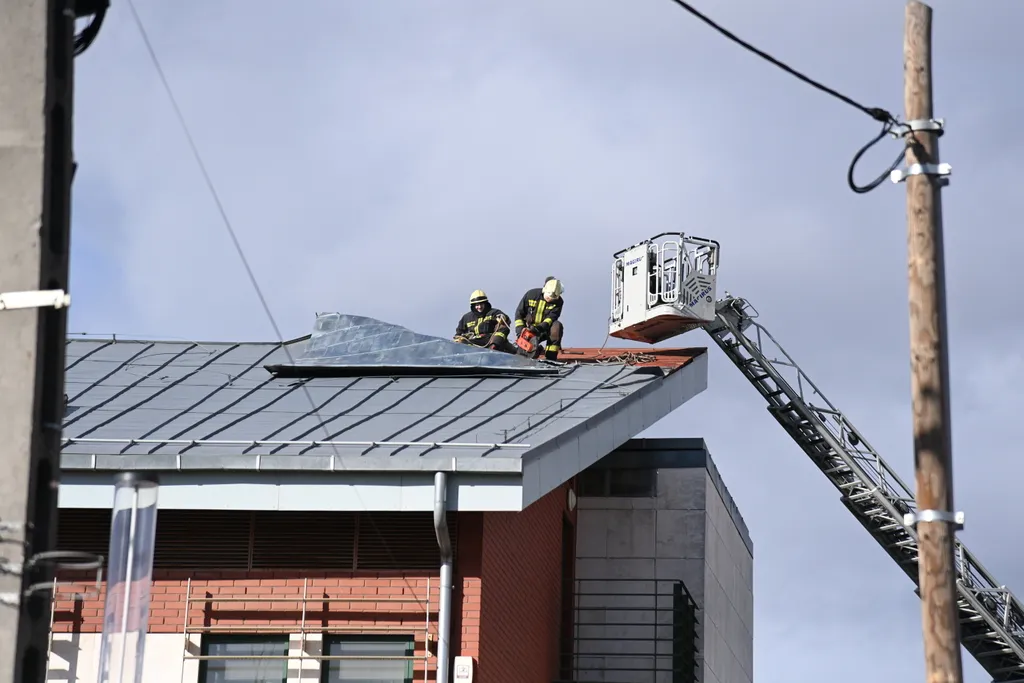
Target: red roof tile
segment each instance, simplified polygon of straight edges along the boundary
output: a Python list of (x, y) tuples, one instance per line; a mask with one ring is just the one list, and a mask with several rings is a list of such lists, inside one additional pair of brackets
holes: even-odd
[(704, 347), (678, 348), (637, 348), (564, 348), (560, 350), (558, 360), (564, 362), (576, 362), (590, 364), (604, 363), (611, 364), (625, 364), (641, 366), (654, 366), (675, 370), (683, 367), (708, 350)]

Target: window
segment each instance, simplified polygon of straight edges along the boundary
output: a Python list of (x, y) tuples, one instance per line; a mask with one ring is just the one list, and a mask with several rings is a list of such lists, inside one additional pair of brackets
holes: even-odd
[[(323, 662), (321, 670), (321, 683), (413, 683), (413, 658), (416, 653), (413, 636), (341, 636), (325, 634), (323, 642), (323, 655), (330, 657), (355, 657), (351, 659), (328, 659)], [(364, 657), (381, 657), (381, 659), (364, 659)]]
[[(289, 644), (287, 635), (205, 635), (202, 640), (201, 655), (212, 658), (200, 661), (199, 683), (287, 683), (288, 671), (288, 660), (284, 658), (288, 655)], [(249, 659), (234, 657), (254, 657)], [(226, 659), (215, 659), (222, 656)]]

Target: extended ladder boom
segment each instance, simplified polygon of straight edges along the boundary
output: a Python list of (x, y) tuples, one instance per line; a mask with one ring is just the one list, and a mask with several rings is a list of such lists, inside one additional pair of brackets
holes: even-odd
[[(904, 522), (904, 515), (915, 510), (914, 494), (838, 409), (821, 392), (764, 327), (754, 321), (758, 314), (746, 300), (728, 296), (717, 303), (715, 320), (705, 325), (705, 330), (768, 402), (768, 410), (841, 493), (843, 503), (913, 581), (918, 583), (917, 530)], [(997, 683), (1024, 683), (1024, 609), (1011, 591), (1000, 585), (958, 539), (955, 544), (959, 617), (962, 644)]]

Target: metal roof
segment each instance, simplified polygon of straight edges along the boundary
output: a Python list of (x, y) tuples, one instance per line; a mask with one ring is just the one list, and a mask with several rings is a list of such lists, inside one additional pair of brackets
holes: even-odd
[(531, 462), (552, 477), (564, 481), (654, 423), (706, 387), (706, 349), (641, 350), (627, 349), (586, 350), (575, 362), (573, 349), (564, 350), (565, 365), (556, 376), (455, 375), (276, 378), (265, 368), (289, 360), (286, 350), (278, 343), (216, 343), (72, 338), (68, 340), (66, 386), (68, 399), (61, 464), (63, 470), (109, 471), (130, 468), (179, 471), (228, 470), (357, 470), (365, 472), (418, 472), (439, 470), (486, 473), (523, 473)]

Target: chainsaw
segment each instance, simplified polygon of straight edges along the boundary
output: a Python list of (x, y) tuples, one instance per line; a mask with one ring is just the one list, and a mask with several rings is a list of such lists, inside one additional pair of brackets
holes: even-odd
[(539, 341), (535, 332), (528, 328), (524, 328), (517, 337), (516, 344), (519, 354), (533, 358), (536, 358), (539, 354)]

